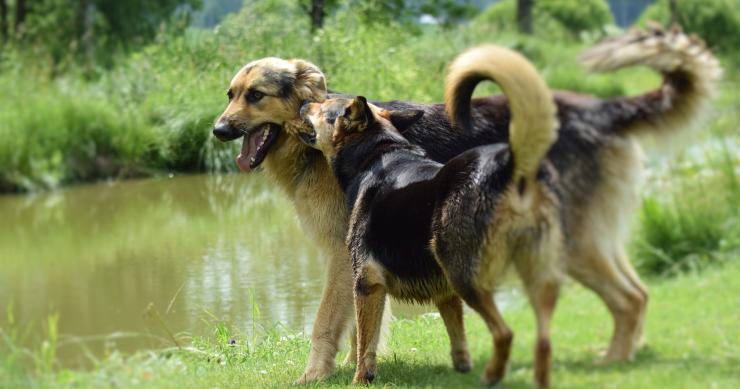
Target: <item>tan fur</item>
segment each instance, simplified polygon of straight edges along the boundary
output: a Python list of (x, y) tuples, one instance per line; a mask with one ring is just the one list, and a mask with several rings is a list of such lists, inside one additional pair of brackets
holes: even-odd
[(639, 190), (642, 180), (642, 153), (638, 144), (628, 138), (620, 144), (616, 144), (604, 151), (601, 159), (604, 173), (604, 180), (589, 201), (574, 211), (573, 235), (579, 237), (569, 245), (565, 261), (568, 273), (578, 281), (594, 290), (604, 299), (614, 318), (614, 333), (611, 345), (602, 362), (609, 362), (630, 359), (642, 340), (641, 326), (648, 300), (647, 289), (640, 280), (627, 257), (624, 246), (628, 238), (629, 229), (634, 211), (639, 205)]
[(376, 361), (377, 347), (381, 330), (382, 314), (386, 300), (386, 292), (382, 286), (385, 282), (382, 269), (371, 260), (368, 265), (359, 270), (357, 277), (363, 278), (366, 282), (367, 286), (366, 290), (355, 290), (355, 305), (357, 332), (357, 364), (356, 371), (352, 384), (367, 383), (373, 380), (376, 369)]
[(534, 67), (521, 55), (511, 50), (493, 45), (484, 45), (469, 50), (458, 56), (450, 66), (446, 81), (445, 100), (449, 116), (454, 119), (457, 115), (453, 110), (457, 105), (450, 103), (458, 98), (455, 94), (460, 90), (452, 87), (461, 81), (472, 77), (486, 79), (496, 82), (508, 98), (512, 115), (510, 123), (510, 142), (515, 160), (514, 180), (518, 181), (520, 177), (532, 182), (543, 157), (557, 138), (557, 112), (551, 92)]
[[(299, 219), (305, 231), (320, 244), (327, 256), (327, 269), (322, 297), (311, 335), (311, 349), (304, 374), (296, 382), (301, 383), (322, 379), (331, 374), (335, 367), (335, 358), (342, 338), (352, 322), (353, 305), (351, 264), (344, 240), (346, 234), (348, 213), (343, 201), (343, 196), (326, 162), (321, 158), (305, 162), (306, 154), (311, 151), (294, 137), (282, 131), (263, 162), (266, 173), (274, 179), (278, 185), (294, 204)], [(218, 121), (228, 121), (242, 128), (255, 128), (268, 123), (282, 124), (297, 119), (299, 106), (303, 100), (320, 101), (326, 97), (326, 86), (323, 74), (314, 65), (302, 60), (284, 60), (276, 58), (266, 58), (246, 64), (231, 81), (230, 88), (234, 96)], [(296, 78), (293, 98), (279, 98), (267, 95), (260, 103), (252, 105), (245, 103), (244, 95), (251, 88), (258, 85), (269, 87), (264, 81), (265, 72), (286, 70), (294, 74)], [(268, 90), (272, 94), (278, 91)]]

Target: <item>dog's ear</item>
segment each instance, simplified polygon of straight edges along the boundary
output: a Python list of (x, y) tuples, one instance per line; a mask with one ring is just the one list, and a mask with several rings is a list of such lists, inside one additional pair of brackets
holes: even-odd
[(327, 91), (325, 76), (317, 66), (307, 61), (299, 59), (293, 59), (288, 61), (296, 67), (295, 80), (295, 91), (301, 101), (306, 101), (321, 102), (326, 99)]
[(401, 109), (399, 110), (393, 110), (385, 111), (387, 118), (399, 132), (403, 132), (414, 124), (421, 119), (424, 114), (424, 110), (414, 109)]
[(344, 116), (349, 122), (350, 131), (354, 131), (358, 132), (363, 131), (375, 121), (374, 115), (367, 102), (366, 98), (363, 96), (357, 96), (351, 103), (350, 105), (345, 108)]

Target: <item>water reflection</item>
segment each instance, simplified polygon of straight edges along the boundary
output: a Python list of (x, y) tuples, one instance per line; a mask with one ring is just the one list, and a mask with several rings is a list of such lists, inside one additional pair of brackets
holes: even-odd
[[(171, 343), (159, 321), (145, 318), (143, 314), (150, 302), (172, 333), (203, 335), (211, 333), (214, 319), (222, 320), (248, 335), (254, 323), (269, 327), (279, 322), (293, 330), (309, 332), (321, 293), (325, 262), (316, 247), (301, 231), (291, 205), (263, 175), (229, 175), (225, 176), (188, 176), (79, 186), (45, 194), (0, 196), (0, 309), (12, 304), (19, 328), (33, 327), (35, 334), (41, 334), (41, 324), (49, 314), (60, 313), (59, 330), (65, 340), (58, 353), (66, 365), (79, 365), (88, 362), (84, 349), (100, 356), (106, 346), (104, 339), (114, 342), (117, 349), (129, 351), (144, 347), (161, 347)], [(394, 312), (401, 316), (428, 311), (428, 307), (396, 308)], [(254, 318), (250, 300), (259, 305), (260, 317)], [(0, 312), (0, 326), (7, 327), (7, 316)]]

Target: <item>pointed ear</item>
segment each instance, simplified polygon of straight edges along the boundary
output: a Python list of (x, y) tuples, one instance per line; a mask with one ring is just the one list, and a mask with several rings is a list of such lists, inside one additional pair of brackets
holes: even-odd
[(412, 109), (404, 109), (402, 110), (393, 110), (387, 111), (387, 118), (399, 132), (403, 132), (411, 126), (420, 120), (424, 114), (424, 110)]
[(358, 131), (362, 131), (375, 121), (374, 115), (367, 102), (366, 98), (363, 96), (357, 96), (350, 105), (345, 108), (344, 116), (350, 123), (350, 130)]
[(295, 91), (300, 101), (307, 101), (321, 102), (326, 99), (327, 91), (325, 76), (317, 66), (307, 61), (299, 59), (293, 59), (288, 61), (296, 66), (295, 80)]

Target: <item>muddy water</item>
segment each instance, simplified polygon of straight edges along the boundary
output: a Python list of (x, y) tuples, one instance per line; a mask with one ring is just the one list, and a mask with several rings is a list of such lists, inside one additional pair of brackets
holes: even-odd
[[(302, 232), (291, 205), (262, 174), (219, 176), (189, 176), (86, 185), (38, 195), (0, 195), (0, 329), (28, 331), (20, 342), (29, 347), (36, 347), (43, 335), (43, 325), (50, 316), (57, 314), (60, 337), (58, 355), (64, 365), (82, 365), (112, 349), (125, 351), (174, 345), (169, 332), (180, 342), (187, 342), (190, 336), (206, 336), (212, 333), (216, 322), (223, 321), (242, 334), (250, 337), (254, 328), (272, 328), (278, 323), (292, 331), (310, 332), (322, 288), (325, 262), (317, 248)], [(398, 317), (434, 310), (427, 307), (399, 307), (396, 303), (394, 312)]]

